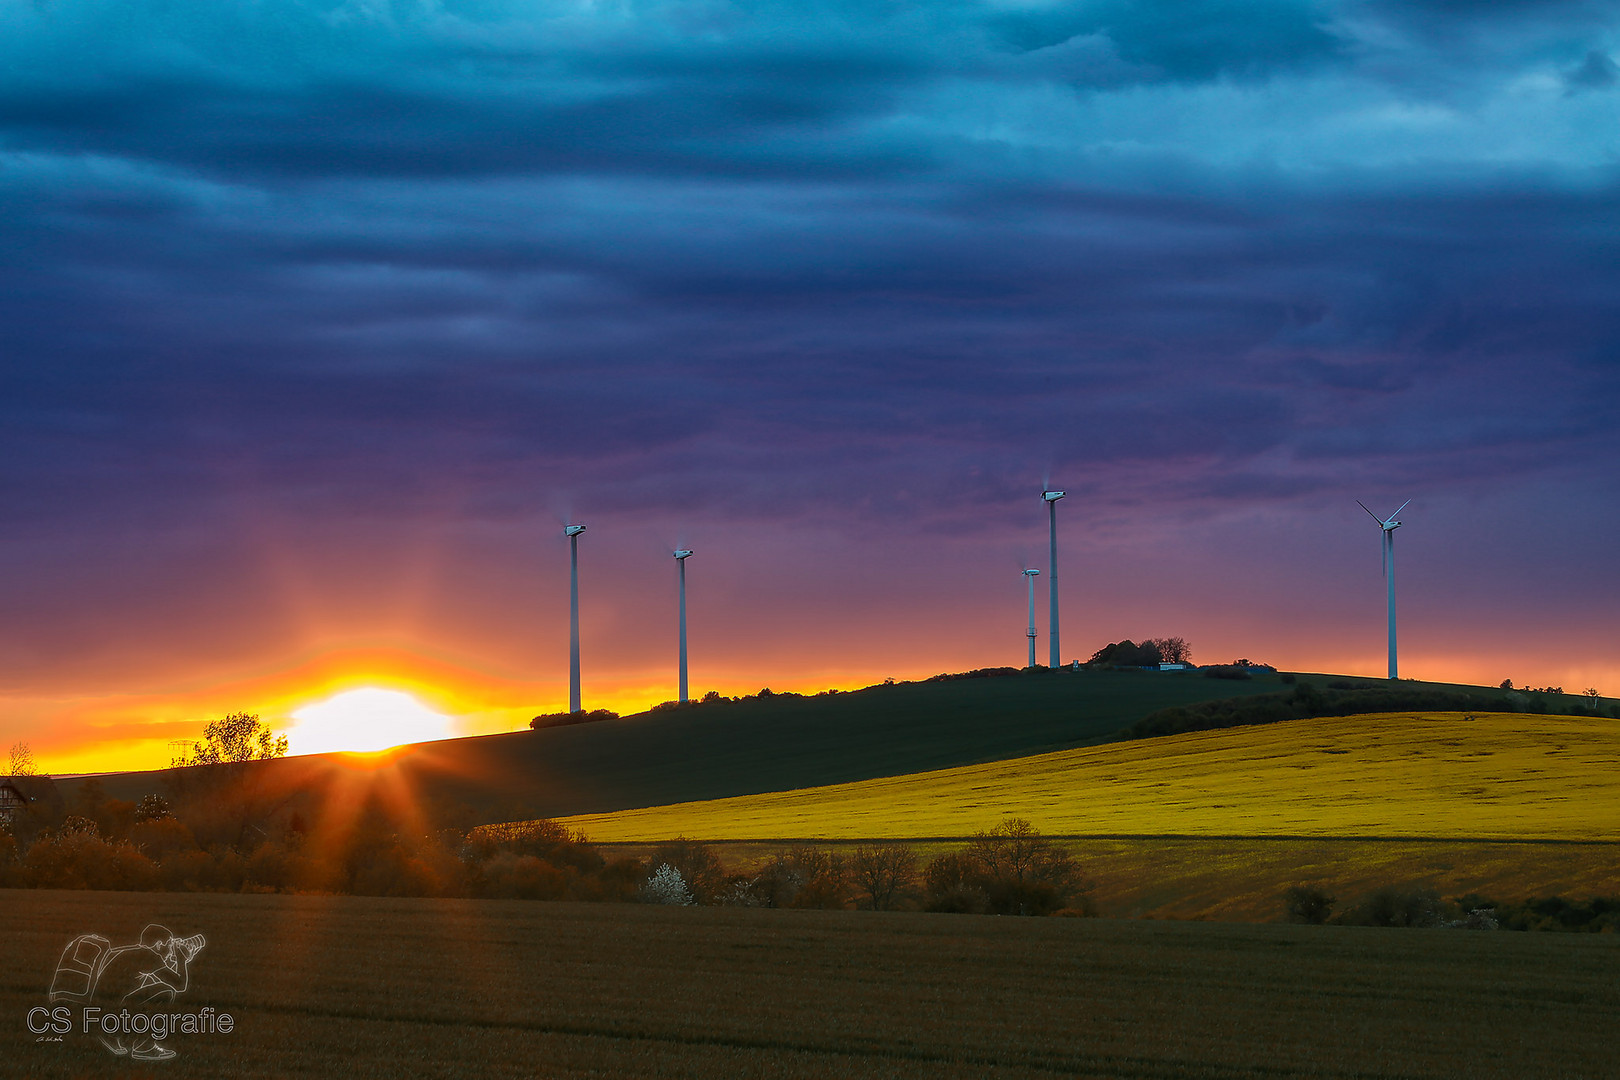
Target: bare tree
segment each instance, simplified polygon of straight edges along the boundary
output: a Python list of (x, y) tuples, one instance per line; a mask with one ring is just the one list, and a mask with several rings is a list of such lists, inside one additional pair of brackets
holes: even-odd
[(16, 776), (35, 776), (37, 771), (31, 750), (28, 744), (24, 742), (17, 742), (10, 747), (9, 758), (9, 775)]
[(917, 878), (917, 855), (911, 846), (895, 843), (864, 845), (857, 848), (849, 862), (850, 873), (856, 885), (868, 895), (873, 910), (889, 910), (898, 898), (915, 885)]

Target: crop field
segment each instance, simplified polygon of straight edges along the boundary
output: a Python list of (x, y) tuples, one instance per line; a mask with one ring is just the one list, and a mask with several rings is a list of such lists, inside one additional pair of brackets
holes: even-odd
[[(0, 934), (0, 1006), (6, 1074), (54, 1080), (109, 1077), (580, 1078), (590, 1077), (929, 1078), (1100, 1077), (1166, 1078), (1339, 1077), (1575, 1078), (1609, 1076), (1620, 1057), (1620, 940), (1611, 935), (1527, 934), (842, 912), (269, 895), (0, 892), (7, 915)], [(180, 1058), (148, 1067), (118, 1058), (82, 1036), (37, 1043), (24, 1027), (66, 942), (90, 930), (122, 942), (150, 921), (207, 938), (179, 1007), (229, 1011), (236, 1023), (231, 1034), (170, 1036)]]
[(1011, 816), (1026, 818), (1050, 836), (1320, 837), (1620, 841), (1620, 720), (1517, 714), (1402, 713), (1308, 719), (1110, 744), (881, 779), (564, 819), (598, 842), (645, 842), (679, 836), (708, 840), (915, 838), (965, 837)]

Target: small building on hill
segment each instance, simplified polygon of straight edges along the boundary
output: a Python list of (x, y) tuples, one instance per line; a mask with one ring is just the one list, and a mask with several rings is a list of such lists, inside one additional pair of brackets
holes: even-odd
[(43, 828), (56, 826), (66, 817), (66, 807), (54, 780), (48, 776), (13, 776), (0, 779), (0, 826), (23, 842), (28, 842)]
[(9, 779), (0, 779), (0, 822), (10, 825), (16, 817), (26, 809), (30, 799)]

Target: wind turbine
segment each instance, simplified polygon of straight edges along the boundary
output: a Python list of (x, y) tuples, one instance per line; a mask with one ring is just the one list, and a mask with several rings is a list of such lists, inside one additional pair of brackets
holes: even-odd
[(1049, 667), (1054, 670), (1061, 665), (1059, 625), (1059, 609), (1055, 507), (1057, 501), (1065, 497), (1065, 491), (1048, 489), (1042, 492), (1042, 499), (1048, 504), (1050, 519), (1049, 571), (1049, 648), (1050, 658)]
[(1388, 679), (1394, 680), (1398, 679), (1395, 592), (1393, 570), (1393, 532), (1403, 524), (1396, 517), (1411, 502), (1410, 498), (1386, 519), (1381, 519), (1357, 499), (1358, 504), (1378, 523), (1382, 531), (1383, 568), (1387, 586), (1388, 632)]
[(1036, 645), (1037, 631), (1035, 621), (1035, 595), (1034, 591), (1035, 583), (1034, 578), (1040, 574), (1040, 569), (1027, 568), (1022, 571), (1028, 582), (1028, 627), (1027, 631), (1028, 647), (1028, 667), (1033, 668), (1036, 664)]
[(695, 552), (687, 549), (673, 551), (673, 556), (677, 562), (679, 585), (679, 674), (678, 679), (679, 701), (685, 704), (689, 699), (686, 601), (686, 586), (685, 561)]
[(585, 525), (569, 524), (564, 530), (570, 541), (571, 551), (570, 597), (570, 712), (577, 713), (582, 711), (579, 636), (579, 600), (577, 558), (579, 534), (586, 530)]

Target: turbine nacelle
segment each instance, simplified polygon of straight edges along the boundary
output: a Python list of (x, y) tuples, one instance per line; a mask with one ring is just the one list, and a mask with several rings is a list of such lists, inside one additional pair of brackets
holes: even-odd
[(1021, 574), (1030, 577), (1037, 576), (1042, 572), (1038, 569), (1024, 569)]
[(681, 549), (673, 552), (673, 557), (678, 560), (684, 560), (694, 554), (693, 550)]
[(566, 535), (570, 537), (575, 537), (587, 529), (585, 525), (567, 525), (564, 530)]
[(1061, 490), (1046, 490), (1042, 492), (1042, 499), (1050, 503), (1055, 502), (1065, 497), (1065, 492)]

